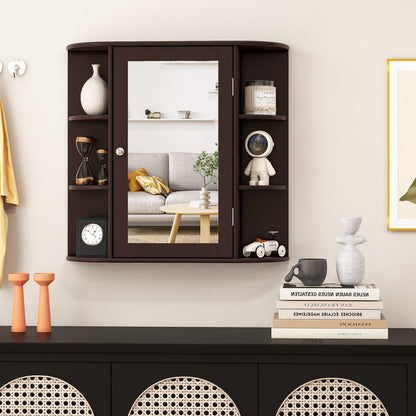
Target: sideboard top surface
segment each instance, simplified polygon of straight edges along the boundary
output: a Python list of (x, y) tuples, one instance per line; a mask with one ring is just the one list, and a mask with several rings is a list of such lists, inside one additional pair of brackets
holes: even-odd
[(243, 49), (249, 49), (253, 48), (260, 49), (272, 49), (286, 51), (290, 48), (288, 45), (282, 43), (259, 41), (234, 41), (230, 40), (228, 41), (129, 41), (87, 42), (71, 44), (67, 46), (67, 51), (102, 51), (107, 50), (108, 47), (122, 47), (169, 46), (238, 46)]
[(0, 353), (69, 353), (134, 354), (256, 354), (324, 355), (333, 354), (338, 355), (347, 354), (384, 355), (382, 354), (416, 355), (416, 329), (389, 329), (389, 340), (341, 340), (317, 339), (279, 340), (270, 338), (270, 328), (234, 328), (219, 327), (215, 328), (203, 327), (196, 328), (178, 327), (53, 327), (51, 334), (37, 333), (35, 327), (28, 327), (27, 333), (11, 333), (10, 327), (2, 326), (0, 330)]

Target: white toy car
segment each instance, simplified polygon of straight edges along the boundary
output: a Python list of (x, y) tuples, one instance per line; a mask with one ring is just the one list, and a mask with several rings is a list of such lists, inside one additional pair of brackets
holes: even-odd
[(242, 252), (244, 257), (249, 257), (254, 252), (258, 258), (263, 258), (266, 254), (266, 256), (270, 256), (273, 252), (277, 252), (279, 257), (284, 257), (286, 254), (286, 248), (283, 244), (279, 244), (277, 240), (264, 240), (256, 237), (256, 240), (248, 245), (244, 246)]

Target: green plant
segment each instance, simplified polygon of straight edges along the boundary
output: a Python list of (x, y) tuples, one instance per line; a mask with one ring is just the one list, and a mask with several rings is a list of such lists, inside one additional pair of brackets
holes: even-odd
[(202, 150), (193, 166), (195, 172), (200, 174), (202, 176), (205, 188), (212, 182), (217, 183), (217, 175), (214, 173), (217, 171), (219, 163), (218, 154), (218, 145), (219, 144), (215, 143), (217, 149), (212, 155), (207, 152)]

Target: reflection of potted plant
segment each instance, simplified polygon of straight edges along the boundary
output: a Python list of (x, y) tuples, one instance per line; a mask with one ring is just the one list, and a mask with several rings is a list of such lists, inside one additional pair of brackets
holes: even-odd
[[(217, 182), (217, 177), (216, 172), (218, 168), (219, 161), (218, 156), (218, 149), (212, 155), (207, 152), (202, 150), (193, 166), (195, 172), (200, 174), (202, 176), (204, 185), (201, 189), (200, 194), (200, 207), (206, 210), (209, 206), (209, 197), (210, 193), (206, 187), (212, 182), (216, 184)], [(217, 147), (218, 145), (216, 142), (215, 144)]]

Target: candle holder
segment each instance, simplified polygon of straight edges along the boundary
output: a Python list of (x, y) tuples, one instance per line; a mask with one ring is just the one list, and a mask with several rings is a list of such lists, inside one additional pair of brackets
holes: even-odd
[(21, 333), (22, 332), (26, 332), (25, 307), (24, 302), (24, 297), (23, 286), (29, 279), (29, 273), (9, 273), (8, 276), (9, 281), (14, 285), (14, 293), (13, 308), (12, 321), (11, 332)]
[(88, 160), (88, 157), (93, 147), (94, 139), (90, 137), (76, 137), (76, 147), (80, 155), (83, 159), (77, 171), (76, 176), (76, 185), (89, 185), (93, 184), (94, 179), (91, 167)]
[(50, 311), (49, 292), (48, 287), (51, 282), (54, 281), (54, 273), (34, 273), (34, 280), (40, 285), (39, 298), (38, 316), (37, 325), (37, 332), (48, 333), (46, 332), (51, 332), (51, 320)]
[(96, 153), (97, 154), (97, 158), (100, 164), (100, 168), (98, 173), (97, 176), (97, 184), (100, 185), (107, 185), (108, 183), (108, 173), (107, 166), (108, 158), (107, 149), (98, 149)]

